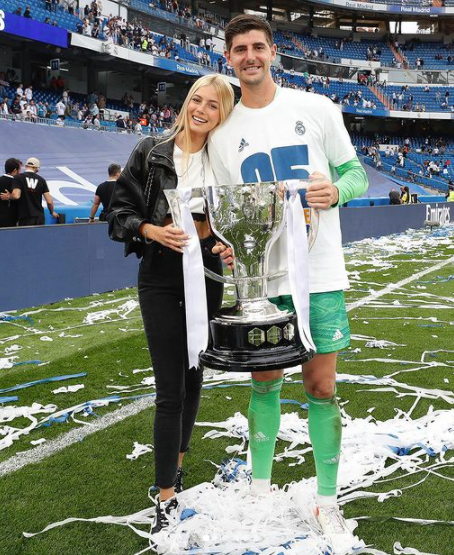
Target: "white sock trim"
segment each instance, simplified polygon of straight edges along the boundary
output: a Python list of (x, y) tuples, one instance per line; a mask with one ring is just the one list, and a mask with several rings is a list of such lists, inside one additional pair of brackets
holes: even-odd
[(322, 507), (337, 506), (337, 496), (335, 495), (331, 496), (317, 495), (317, 503), (318, 507)]
[(253, 477), (251, 487), (251, 494), (254, 495), (258, 495), (270, 493), (271, 489), (271, 480), (269, 479), (254, 479)]

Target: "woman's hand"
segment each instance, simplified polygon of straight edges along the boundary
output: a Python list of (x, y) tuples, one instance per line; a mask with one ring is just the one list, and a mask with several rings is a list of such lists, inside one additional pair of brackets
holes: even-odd
[(234, 256), (231, 248), (226, 246), (222, 242), (217, 242), (215, 246), (214, 246), (212, 250), (213, 254), (218, 254), (222, 260), (229, 268), (231, 271), (233, 268)]
[(313, 181), (306, 189), (306, 199), (310, 208), (319, 209), (328, 209), (332, 206), (337, 204), (339, 199), (339, 192), (336, 186), (325, 176), (321, 173), (316, 171), (310, 175), (310, 180)]
[(150, 241), (150, 239), (158, 242), (164, 246), (169, 248), (179, 253), (183, 253), (183, 247), (187, 245), (189, 237), (182, 229), (175, 227), (171, 224), (162, 227), (149, 224), (145, 224), (140, 231), (143, 236)]

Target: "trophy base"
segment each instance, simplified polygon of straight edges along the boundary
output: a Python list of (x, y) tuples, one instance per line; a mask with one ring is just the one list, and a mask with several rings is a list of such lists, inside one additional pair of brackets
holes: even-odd
[(220, 316), (210, 322), (212, 338), (212, 345), (201, 355), (199, 360), (201, 366), (220, 371), (233, 372), (251, 372), (277, 370), (292, 367), (310, 360), (314, 356), (314, 351), (307, 351), (302, 344), (298, 331), (296, 314), (291, 313), (267, 323), (260, 321), (241, 324), (224, 320)]

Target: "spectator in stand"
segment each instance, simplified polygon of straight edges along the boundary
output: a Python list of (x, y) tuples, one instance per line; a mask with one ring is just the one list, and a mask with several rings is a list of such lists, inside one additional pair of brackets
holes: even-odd
[(116, 127), (120, 129), (126, 129), (126, 125), (122, 115), (121, 114), (116, 117)]
[(63, 120), (65, 119), (66, 107), (65, 102), (64, 104), (63, 99), (62, 99), (55, 105), (56, 113), (59, 119)]
[(46, 108), (45, 104), (41, 101), (39, 101), (37, 107), (38, 118), (44, 118), (46, 115)]
[(9, 109), (8, 103), (8, 99), (5, 97), (0, 105), (0, 117), (4, 116), (8, 116), (10, 112)]
[(97, 103), (96, 102), (92, 104), (89, 110), (90, 113), (92, 117), (96, 117), (99, 116), (99, 108)]
[(14, 11), (14, 15), (22, 16), (22, 9), (23, 8), (19, 7)]
[(16, 96), (11, 104), (11, 113), (15, 115), (19, 115), (22, 111), (22, 108), (20, 104), (20, 97), (16, 95)]
[(44, 210), (42, 206), (42, 198), (46, 200), (47, 206), (52, 217), (58, 218), (58, 214), (54, 210), (53, 200), (48, 188), (46, 180), (38, 175), (40, 167), (40, 161), (35, 158), (29, 158), (26, 163), (25, 172), (16, 176), (13, 183), (11, 198), (18, 201), (18, 226), (44, 225), (45, 221)]
[(64, 80), (60, 74), (57, 78), (56, 83), (56, 88), (61, 91), (63, 92), (65, 85)]
[(13, 200), (11, 195), (15, 176), (20, 173), (21, 163), (18, 159), (10, 158), (5, 161), (5, 174), (0, 179), (0, 227), (16, 227), (18, 218), (17, 215), (17, 202)]
[(24, 96), (29, 104), (33, 97), (33, 89), (32, 85), (29, 85), (24, 91)]
[(31, 100), (29, 106), (28, 105), (28, 110), (30, 113), (30, 119), (31, 121), (36, 123), (37, 118), (38, 116), (38, 112), (37, 107), (34, 101), (35, 100)]
[(92, 207), (89, 219), (90, 223), (94, 221), (96, 213), (101, 203), (102, 205), (102, 210), (99, 217), (99, 221), (106, 221), (112, 196), (114, 189), (115, 183), (120, 175), (121, 171), (121, 166), (117, 164), (111, 164), (108, 168), (109, 179), (98, 186), (95, 193)]
[(26, 6), (26, 8), (24, 12), (23, 17), (30, 19), (32, 19), (30, 8), (29, 6)]
[(389, 204), (392, 205), (399, 205), (401, 204), (400, 195), (398, 191), (395, 189), (393, 187), (389, 193), (389, 197), (390, 201)]

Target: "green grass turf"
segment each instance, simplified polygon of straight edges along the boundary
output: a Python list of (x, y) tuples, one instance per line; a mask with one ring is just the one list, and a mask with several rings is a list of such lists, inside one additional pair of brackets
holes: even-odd
[[(148, 506), (147, 489), (153, 482), (153, 454), (147, 454), (135, 461), (125, 459), (133, 448), (133, 442), (152, 443), (152, 408), (92, 435), (35, 465), (31, 465), (0, 479), (1, 518), (0, 523), (0, 554), (53, 555), (130, 555), (146, 547), (146, 543), (127, 528), (81, 523), (68, 525), (32, 539), (23, 539), (21, 531), (38, 531), (48, 524), (71, 516), (86, 517), (130, 514)], [(114, 393), (106, 385), (135, 385), (151, 373), (132, 374), (132, 369), (150, 367), (139, 309), (130, 313), (127, 320), (82, 324), (87, 313), (116, 307), (137, 296), (133, 289), (98, 296), (61, 302), (31, 316), (33, 325), (20, 321), (0, 324), (0, 357), (17, 355), (19, 361), (38, 359), (50, 363), (44, 366), (26, 365), (0, 371), (0, 389), (46, 377), (87, 371), (88, 377), (65, 382), (42, 385), (19, 391), (20, 405), (56, 403), (59, 409)], [(350, 312), (352, 333), (395, 342), (404, 345), (389, 349), (365, 348), (365, 341), (353, 340), (350, 350), (361, 348), (361, 352), (340, 356), (338, 372), (384, 376), (407, 367), (399, 363), (361, 362), (364, 358), (387, 358), (419, 362), (424, 351), (453, 349), (453, 281), (442, 281), (454, 273), (452, 263), (378, 299), (380, 306), (363, 306)], [(359, 273), (346, 297), (348, 304), (454, 255), (451, 245), (434, 245), (426, 248), (423, 256), (417, 252), (396, 252), (385, 259), (391, 264), (385, 269), (370, 264), (379, 253), (372, 245), (347, 249), (347, 262), (360, 259), (361, 265), (347, 265), (349, 271)], [(346, 517), (366, 515), (378, 518), (392, 516), (453, 521), (454, 493), (453, 483), (431, 475), (424, 483), (382, 503), (370, 499), (353, 501), (345, 506)], [(358, 533), (366, 542), (391, 554), (395, 540), (428, 553), (450, 555), (454, 554), (454, 528), (444, 526), (424, 527), (397, 522), (362, 521)], [(396, 408), (406, 411), (414, 404), (414, 397), (396, 398), (395, 393), (365, 391), (369, 386), (339, 383), (337, 393), (351, 417), (367, 417), (367, 408), (376, 407), (373, 416), (379, 420), (394, 418)], [(232, 439), (201, 440), (208, 428), (196, 427), (191, 450), (186, 459), (187, 487), (212, 479), (215, 469), (209, 461), (218, 463), (226, 457), (225, 448), (239, 442)], [(198, 421), (223, 421), (237, 411), (246, 414), (249, 397), (248, 387), (204, 390)], [(395, 376), (396, 381), (417, 386), (453, 391), (454, 369), (433, 367)], [(43, 437), (49, 440), (67, 432), (78, 424), (66, 423), (36, 430), (0, 453), (0, 462), (17, 452), (31, 449), (30, 440)], [(309, 453), (303, 466), (289, 467), (290, 458), (274, 465), (273, 481), (282, 486), (290, 481), (314, 475), (313, 457)], [(376, 485), (368, 490), (382, 492), (407, 486), (422, 478), (421, 473), (408, 478), (397, 472), (393, 481)], [(431, 405), (436, 409), (451, 409), (444, 401), (421, 399), (413, 412), (413, 419), (425, 415)], [(282, 394), (283, 398), (304, 400), (301, 384), (285, 382)], [(51, 389), (83, 382), (86, 388), (73, 394), (53, 395)], [(425, 360), (454, 361), (454, 353), (435, 352)], [(24, 349), (9, 355), (4, 354), (5, 347), (20, 344)], [(100, 416), (118, 408), (118, 403), (95, 411)], [(435, 309), (420, 302), (447, 304), (448, 309)], [(17, 419), (8, 424), (17, 427), (26, 426), (27, 420)], [(454, 468), (450, 467), (440, 472), (454, 479)], [(71, 335), (82, 334), (79, 338), (58, 337), (62, 330)], [(287, 443), (279, 441), (275, 452), (280, 453)], [(296, 406), (284, 405), (282, 411), (293, 412)], [(42, 335), (53, 337), (53, 342), (40, 341)], [(81, 308), (74, 311), (58, 311), (57, 308)], [(436, 297), (420, 297), (422, 292)], [(92, 302), (102, 304), (87, 309)], [(402, 307), (391, 304), (398, 299)], [(454, 453), (446, 453), (447, 461)]]

